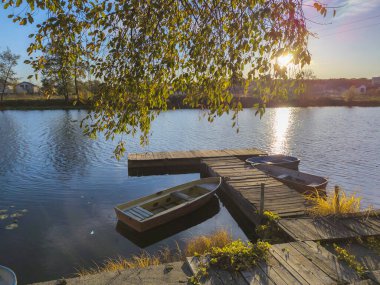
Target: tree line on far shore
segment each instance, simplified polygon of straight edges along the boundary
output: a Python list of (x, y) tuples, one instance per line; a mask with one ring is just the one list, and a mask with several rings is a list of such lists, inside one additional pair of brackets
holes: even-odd
[[(42, 71), (40, 94), (48, 98), (62, 95), (66, 102), (72, 101), (85, 103), (88, 99), (97, 94), (98, 94), (101, 87), (101, 82), (98, 80), (90, 78), (87, 67), (83, 64), (79, 64), (74, 66), (67, 66), (59, 53), (51, 54), (46, 57), (45, 67)], [(8, 48), (3, 51), (0, 51), (0, 101), (2, 103), (7, 92), (7, 87), (16, 85), (19, 80), (15, 69), (21, 56), (14, 53)], [(30, 79), (32, 75), (27, 78)]]

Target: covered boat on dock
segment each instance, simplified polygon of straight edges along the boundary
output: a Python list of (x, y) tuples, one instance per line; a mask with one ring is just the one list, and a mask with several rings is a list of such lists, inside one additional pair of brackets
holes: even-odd
[(298, 170), (298, 166), (300, 162), (300, 160), (296, 157), (279, 154), (275, 155), (257, 156), (246, 159), (246, 163), (248, 163), (254, 166), (261, 164), (263, 164), (279, 166), (291, 169)]
[(194, 181), (171, 188), (122, 204), (116, 206), (115, 210), (118, 220), (122, 222), (138, 232), (142, 232), (164, 224), (178, 217), (183, 216), (197, 209), (208, 202), (212, 197), (221, 184), (222, 178), (211, 177)]
[(264, 172), (268, 175), (282, 182), (290, 187), (295, 189), (299, 192), (305, 194), (314, 194), (317, 190), (319, 194), (325, 194), (325, 191), (328, 181), (326, 178), (302, 172), (295, 170), (277, 166), (273, 165), (259, 164), (254, 167)]

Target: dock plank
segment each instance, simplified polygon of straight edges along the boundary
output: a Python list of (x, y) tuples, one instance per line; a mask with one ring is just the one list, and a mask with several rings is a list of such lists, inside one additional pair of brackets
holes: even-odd
[[(194, 150), (182, 151), (162, 152), (128, 153), (128, 175), (132, 176), (155, 175), (169, 174), (192, 173), (201, 172), (201, 160), (208, 159), (212, 159), (215, 166), (225, 165), (231, 163), (236, 163), (233, 159), (239, 158), (238, 162), (253, 156), (266, 155), (265, 152), (255, 148), (247, 148), (249, 149), (227, 150)], [(239, 168), (247, 166), (243, 164), (239, 164)], [(230, 156), (234, 153), (234, 157)]]
[(376, 236), (380, 235), (380, 229), (370, 222), (372, 221), (376, 221), (377, 217), (371, 217), (364, 219), (361, 217), (336, 217), (332, 216), (328, 217), (311, 217), (303, 216), (305, 217), (291, 218), (287, 218), (279, 220), (279, 226), (292, 237), (297, 241), (331, 241), (343, 239), (350, 239), (358, 237)]
[(353, 238), (358, 236), (358, 234), (349, 228), (342, 225), (340, 219), (335, 221), (334, 219), (324, 218), (301, 217), (297, 219), (283, 219), (278, 222), (281, 228), (293, 236), (294, 239), (300, 241), (305, 241), (309, 240), (314, 241), (330, 240), (334, 240), (348, 238)]
[[(277, 258), (282, 264), (286, 265), (286, 266), (290, 272), (290, 268), (299, 274), (305, 280), (310, 284), (336, 284), (330, 277), (311, 261), (299, 252), (293, 248), (290, 244), (272, 245), (272, 250), (276, 253), (279, 258)], [(281, 258), (281, 260), (278, 259)]]
[(372, 271), (368, 273), (368, 277), (375, 282), (379, 283), (380, 285), (380, 270), (374, 270), (376, 271)]
[[(362, 280), (353, 269), (343, 262), (338, 260), (336, 256), (322, 246), (314, 242), (294, 242), (283, 244), (272, 245), (270, 249), (268, 258), (240, 272), (228, 272), (213, 268), (209, 269), (209, 278), (202, 280), (201, 284), (237, 284), (272, 285), (288, 285), (341, 284), (358, 284), (363, 281), (367, 281), (363, 284), (376, 284), (370, 282), (377, 282), (380, 275), (378, 271), (373, 271), (366, 275), (367, 280)], [(195, 274), (198, 270), (197, 258), (186, 258), (191, 270)]]
[(307, 206), (305, 202), (305, 198), (295, 190), (290, 188), (279, 181), (267, 175), (263, 172), (255, 168), (250, 167), (243, 161), (234, 157), (227, 157), (222, 160), (216, 159), (204, 159), (202, 161), (209, 176), (218, 176), (226, 178), (221, 189), (234, 200), (235, 204), (238, 204), (247, 217), (253, 222), (257, 222), (257, 217), (252, 217), (252, 214), (259, 209), (261, 193), (261, 184), (265, 183), (265, 199), (264, 208), (278, 214), (282, 217), (290, 217), (302, 215), (304, 214)]
[(352, 243), (347, 247), (349, 252), (355, 256), (356, 260), (360, 262), (366, 269), (366, 270), (373, 271), (380, 270), (380, 256), (376, 251), (366, 247), (357, 243)]

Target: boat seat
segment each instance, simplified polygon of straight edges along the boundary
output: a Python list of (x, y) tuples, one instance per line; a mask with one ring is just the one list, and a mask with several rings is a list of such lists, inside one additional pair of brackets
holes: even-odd
[(188, 201), (192, 200), (193, 198), (190, 196), (181, 192), (177, 192), (179, 191), (175, 192), (172, 192), (170, 195), (176, 198)]
[(280, 174), (282, 175), (278, 175), (277, 178), (282, 179), (284, 179), (288, 177), (288, 175), (286, 174)]
[(140, 221), (148, 218), (154, 215), (155, 214), (141, 207), (137, 206), (136, 207), (130, 208), (124, 211), (125, 214), (136, 220)]

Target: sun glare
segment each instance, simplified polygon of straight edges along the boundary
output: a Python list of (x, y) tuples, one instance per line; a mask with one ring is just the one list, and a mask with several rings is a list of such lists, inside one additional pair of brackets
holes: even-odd
[(278, 64), (282, 67), (284, 67), (288, 66), (293, 58), (292, 54), (285, 54), (287, 55), (283, 55), (277, 58), (277, 60)]

